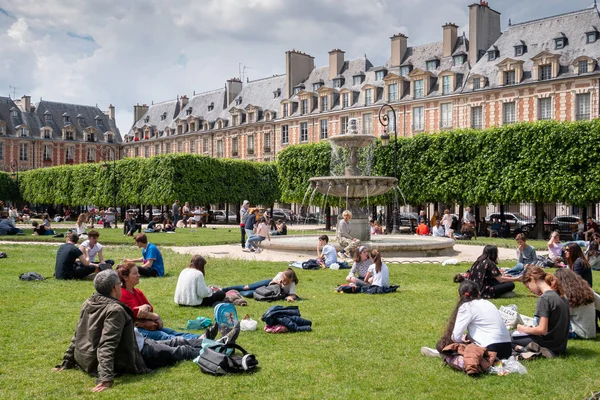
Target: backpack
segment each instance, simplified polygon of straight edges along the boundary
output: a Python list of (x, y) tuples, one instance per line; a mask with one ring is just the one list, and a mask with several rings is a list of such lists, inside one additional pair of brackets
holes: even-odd
[(20, 275), (19, 279), (27, 281), (40, 281), (45, 279), (42, 275), (36, 272), (27, 272)]
[(237, 311), (235, 305), (230, 303), (221, 303), (214, 307), (214, 321), (218, 323), (220, 327), (226, 326), (230, 329), (232, 329), (238, 321)]
[[(258, 363), (254, 355), (247, 353), (247, 351), (237, 344), (229, 344), (225, 345), (219, 345), (205, 348), (200, 356), (194, 360), (198, 365), (203, 373), (218, 376), (235, 373), (249, 372), (255, 369)], [(234, 354), (235, 350), (239, 350), (242, 354), (241, 356), (231, 355), (226, 355), (229, 349), (234, 350), (229, 354)]]
[(315, 259), (310, 259), (302, 263), (302, 269), (307, 269), (316, 270), (321, 269), (321, 267), (317, 260)]
[(276, 284), (273, 284), (268, 286), (259, 288), (255, 290), (253, 296), (255, 300), (260, 301), (274, 301), (283, 299), (285, 296), (280, 286)]

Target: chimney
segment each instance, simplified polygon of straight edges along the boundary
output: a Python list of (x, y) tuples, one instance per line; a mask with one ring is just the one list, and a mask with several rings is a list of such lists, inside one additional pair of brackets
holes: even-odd
[(406, 54), (407, 48), (407, 41), (408, 37), (401, 33), (391, 36), (391, 67), (399, 67), (402, 63)]
[(180, 110), (183, 110), (186, 105), (188, 104), (188, 100), (189, 100), (187, 96), (185, 95), (183, 95), (179, 97)]
[(314, 67), (314, 57), (299, 51), (293, 50), (286, 52), (286, 94), (287, 98), (291, 97), (295, 86), (307, 79)]
[(108, 114), (108, 118), (114, 121), (115, 119), (115, 109), (114, 105), (110, 104), (109, 107)]
[(487, 1), (480, 1), (469, 6), (469, 63), (472, 68), (489, 47), (494, 44), (501, 35), (500, 24), (500, 13), (490, 8)]
[(134, 105), (134, 124), (141, 119), (144, 114), (148, 111), (148, 107), (146, 104), (140, 105), (139, 104)]
[(31, 112), (31, 100), (30, 96), (23, 95), (21, 99), (20, 107), (23, 112)]
[(344, 56), (345, 52), (339, 49), (334, 49), (329, 52), (329, 79), (332, 80), (335, 76), (339, 75), (343, 67), (344, 63)]
[(242, 89), (242, 81), (237, 78), (232, 78), (226, 81), (226, 101), (225, 108), (229, 106), (233, 101), (240, 93)]
[(454, 50), (456, 44), (457, 38), (457, 32), (458, 26), (452, 23), (448, 23), (443, 26), (443, 57), (447, 57), (451, 56)]

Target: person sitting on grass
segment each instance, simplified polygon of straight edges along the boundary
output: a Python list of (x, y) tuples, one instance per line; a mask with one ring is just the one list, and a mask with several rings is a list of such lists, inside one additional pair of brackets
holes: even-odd
[(87, 239), (86, 230), (86, 223), (87, 217), (86, 213), (81, 213), (78, 217), (76, 221), (75, 228), (73, 228), (73, 232), (77, 234), (78, 235), (80, 239)]
[(199, 339), (200, 335), (189, 333), (181, 333), (169, 328), (165, 328), (159, 315), (155, 313), (153, 308), (141, 290), (134, 288), (140, 283), (140, 275), (138, 271), (138, 267), (132, 262), (117, 266), (117, 270), (121, 284), (121, 301), (129, 307), (133, 312), (135, 320), (135, 325), (143, 336), (155, 340), (168, 340), (178, 336), (188, 339)]
[(381, 255), (377, 249), (373, 249), (370, 253), (370, 258), (372, 263), (369, 267), (365, 276), (364, 281), (368, 284), (373, 286), (377, 286), (382, 288), (386, 288), (390, 286), (389, 270), (386, 264), (382, 262)]
[(558, 263), (563, 263), (564, 259), (563, 258), (563, 247), (560, 241), (560, 233), (557, 231), (553, 231), (547, 244), (548, 252), (548, 256), (553, 262)]
[(5, 214), (1, 214), (3, 215), (0, 215), (0, 236), (5, 235), (13, 235), (22, 234), (22, 230), (18, 228), (16, 228), (14, 224), (8, 219), (7, 218)]
[(519, 281), (521, 277), (513, 277), (503, 276), (497, 266), (498, 250), (495, 245), (486, 245), (482, 253), (468, 271), (463, 274), (458, 274), (453, 278), (456, 284), (468, 279), (476, 283), (480, 289), (480, 293), (481, 297), (486, 299), (491, 298), (498, 298), (514, 290), (515, 286), (513, 282)]
[(140, 275), (144, 277), (162, 277), (164, 274), (164, 266), (162, 254), (154, 244), (148, 243), (147, 236), (143, 233), (139, 233), (134, 236), (135, 243), (137, 247), (142, 249), (142, 258), (134, 259), (124, 259), (125, 264), (130, 262), (137, 263), (142, 262), (142, 265), (138, 267)]
[(51, 229), (47, 229), (45, 225), (40, 225), (37, 221), (33, 221), (32, 223), (33, 231), (33, 236), (38, 236), (53, 235), (56, 233)]
[(56, 279), (81, 279), (95, 272), (99, 272), (101, 268), (97, 265), (90, 265), (90, 262), (86, 254), (76, 247), (79, 237), (74, 233), (70, 233), (66, 235), (66, 243), (60, 246), (57, 251), (54, 275)]
[(165, 221), (163, 223), (162, 230), (160, 231), (165, 232), (175, 232), (175, 228), (176, 229), (173, 223), (170, 219), (165, 219)]
[(369, 250), (365, 245), (361, 245), (355, 253), (354, 259), (354, 263), (346, 279), (349, 282), (358, 286), (365, 286), (370, 285), (364, 281), (367, 275), (369, 268), (373, 263), (371, 259), (370, 260)]
[(146, 233), (151, 233), (160, 232), (161, 230), (161, 228), (159, 224), (158, 225), (159, 219), (159, 218), (155, 216), (152, 219), (148, 224), (145, 230), (143, 231)]
[(236, 285), (223, 288), (221, 289), (225, 292), (231, 290), (236, 290), (243, 296), (252, 298), (256, 289), (276, 284), (281, 287), (287, 301), (292, 302), (298, 299), (295, 289), (299, 281), (293, 269), (287, 268), (286, 270), (278, 273), (273, 279), (269, 280), (269, 279), (260, 281), (246, 285)]
[(279, 219), (275, 224), (275, 230), (270, 232), (272, 236), (280, 236), (287, 235), (287, 225), (283, 221)]
[(134, 215), (133, 214), (128, 212), (123, 223), (123, 234), (127, 236), (133, 236), (137, 230), (138, 233), (141, 233), (141, 224), (138, 224)]
[(430, 232), (429, 228), (426, 223), (424, 219), (421, 219), (419, 224), (416, 229), (416, 235), (418, 235), (425, 236), (430, 234)]
[(42, 217), (43, 221), (43, 225), (47, 230), (51, 230), (51, 221), (50, 217), (48, 213), (44, 213)]
[(591, 240), (593, 241), (590, 241), (589, 247), (586, 254), (588, 261), (592, 270), (600, 270), (600, 247), (597, 241), (595, 240)]
[(426, 356), (439, 357), (444, 348), (453, 343), (473, 343), (490, 351), (496, 352), (499, 359), (508, 359), (512, 354), (511, 337), (496, 306), (488, 300), (481, 299), (477, 284), (470, 280), (465, 280), (460, 285), (458, 289), (459, 300), (448, 322), (445, 332), (436, 345), (436, 350), (425, 347), (421, 348), (421, 353)]
[(580, 246), (576, 243), (571, 242), (567, 244), (564, 248), (564, 256), (568, 265), (569, 269), (573, 270), (574, 272), (580, 276), (588, 283), (590, 287), (593, 287), (593, 280), (591, 267)]
[[(85, 301), (81, 308), (79, 320), (69, 346), (63, 358), (62, 364), (51, 369), (56, 372), (77, 367), (89, 374), (97, 377), (93, 392), (101, 392), (112, 386), (117, 374), (144, 374), (152, 372), (150, 368), (155, 369), (171, 365), (184, 360), (192, 360), (199, 356), (202, 348), (202, 339), (186, 339), (179, 337), (164, 341), (157, 341), (145, 338), (134, 328), (134, 317), (132, 311), (120, 301), (122, 290), (117, 273), (113, 269), (98, 273), (94, 280), (95, 293)], [(218, 340), (225, 344), (234, 343), (239, 333), (239, 324), (226, 336)], [(218, 324), (206, 330), (206, 338), (213, 340), (218, 332)]]
[(536, 251), (531, 245), (527, 245), (525, 236), (522, 232), (516, 235), (515, 239), (518, 246), (516, 252), (517, 258), (517, 262), (516, 266), (504, 272), (505, 275), (512, 276), (518, 276), (522, 274), (525, 265), (529, 264), (533, 264), (537, 259)]
[(566, 268), (556, 270), (555, 275), (559, 282), (569, 303), (570, 321), (570, 338), (591, 339), (595, 339), (599, 329), (596, 323), (598, 313), (600, 309), (600, 296), (592, 290), (586, 281), (574, 272)]
[[(89, 260), (91, 266), (105, 266), (110, 265), (110, 267), (114, 266), (115, 261), (111, 259), (107, 260), (104, 259), (102, 250), (103, 246), (98, 242), (99, 236), (99, 232), (95, 230), (91, 230), (88, 235), (88, 239), (83, 242), (79, 247), (79, 248), (86, 256)], [(96, 256), (98, 256), (98, 263), (96, 260)]]
[(327, 235), (321, 235), (318, 237), (317, 256), (317, 261), (321, 266), (323, 268), (329, 268), (333, 264), (337, 263), (338, 261), (335, 247), (329, 243), (329, 239)]
[(445, 232), (444, 228), (441, 223), (441, 219), (437, 218), (435, 224), (432, 229), (432, 236), (437, 237), (443, 237), (445, 236)]
[(202, 255), (195, 255), (192, 258), (189, 266), (181, 271), (177, 283), (174, 296), (174, 300), (176, 304), (186, 306), (209, 306), (211, 307), (225, 299), (226, 293), (223, 291), (207, 285), (205, 280), (206, 274), (205, 272), (206, 260)]
[(533, 342), (541, 347), (540, 351), (548, 358), (566, 353), (569, 335), (570, 317), (568, 300), (564, 296), (562, 287), (558, 279), (537, 266), (527, 265), (523, 274), (522, 281), (532, 294), (538, 296), (534, 316), (538, 322), (537, 326), (533, 327), (518, 324), (516, 330), (526, 336), (512, 336), (513, 349), (517, 346), (525, 347)]

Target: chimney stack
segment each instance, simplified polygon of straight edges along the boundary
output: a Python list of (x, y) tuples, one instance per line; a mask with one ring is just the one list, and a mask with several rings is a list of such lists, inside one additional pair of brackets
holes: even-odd
[(179, 97), (180, 110), (183, 110), (186, 105), (188, 104), (188, 100), (189, 100), (187, 96), (185, 95), (183, 95)]
[(448, 23), (443, 26), (443, 57), (447, 57), (451, 56), (454, 50), (457, 40), (457, 32), (458, 26), (452, 23)]
[(344, 56), (345, 52), (339, 49), (334, 49), (329, 52), (329, 78), (330, 80), (334, 79), (337, 75), (339, 75), (343, 67), (344, 63)]
[(108, 118), (114, 121), (115, 119), (115, 109), (114, 105), (110, 104), (109, 107), (108, 114)]
[(406, 54), (407, 48), (407, 43), (408, 37), (401, 33), (391, 36), (391, 67), (399, 67), (404, 59)]
[(142, 118), (144, 114), (148, 111), (148, 107), (146, 104), (140, 105), (139, 104), (134, 105), (134, 124)]
[(286, 52), (286, 98), (291, 97), (295, 86), (307, 79), (314, 67), (314, 57), (299, 51), (294, 50)]
[(20, 106), (21, 110), (25, 112), (31, 112), (31, 100), (30, 96), (24, 95), (23, 97), (22, 95)]
[(500, 24), (500, 13), (490, 8), (487, 1), (480, 1), (469, 6), (469, 63), (472, 68), (481, 57), (501, 35)]
[(227, 108), (240, 93), (242, 89), (242, 81), (237, 78), (232, 78), (226, 81), (226, 98), (224, 108)]

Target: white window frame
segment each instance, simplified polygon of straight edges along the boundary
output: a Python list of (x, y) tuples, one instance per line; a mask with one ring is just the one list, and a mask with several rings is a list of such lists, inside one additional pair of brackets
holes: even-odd
[(552, 98), (550, 97), (547, 97), (543, 98), (539, 98), (538, 101), (538, 120), (551, 120), (552, 118)]
[(393, 83), (389, 85), (388, 86), (388, 102), (394, 102), (398, 100), (398, 85), (397, 83)]
[(308, 122), (301, 122), (299, 126), (300, 132), (299, 131), (299, 136), (300, 142), (305, 143), (303, 142), (308, 142)]
[(446, 75), (442, 77), (442, 94), (445, 95), (450, 94), (452, 90), (451, 89), (451, 76), (447, 75)]
[(576, 95), (576, 110), (575, 120), (590, 120), (591, 114), (591, 93), (581, 93)]
[(289, 142), (289, 125), (282, 125), (281, 128), (281, 141), (282, 145), (284, 144), (288, 144)]
[(326, 139), (328, 136), (328, 119), (322, 119), (320, 120), (319, 121), (319, 125), (320, 139)]
[(365, 105), (372, 105), (373, 103), (373, 89), (371, 88), (367, 88), (369, 89), (365, 89)]
[(483, 107), (481, 106), (475, 106), (471, 107), (471, 128), (476, 129), (482, 129), (483, 127)]
[(442, 103), (440, 106), (440, 127), (443, 128), (451, 128), (453, 125), (453, 119), (452, 112), (453, 110), (452, 103)]
[(416, 99), (425, 97), (424, 96), (424, 79), (414, 80), (414, 98)]
[(370, 135), (373, 133), (373, 114), (371, 113), (364, 113), (366, 114), (362, 114), (362, 119), (363, 127), (362, 125), (363, 130), (363, 134)]
[(417, 107), (413, 107), (412, 110), (413, 127), (413, 131), (420, 131), (424, 130), (424, 108), (423, 106), (419, 106)]
[(516, 123), (517, 119), (516, 114), (516, 103), (517, 102), (513, 101), (511, 102), (507, 102), (503, 103), (502, 111), (503, 123), (503, 125)]

